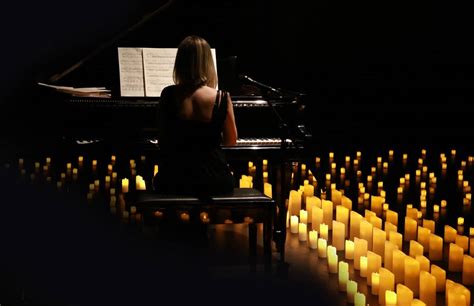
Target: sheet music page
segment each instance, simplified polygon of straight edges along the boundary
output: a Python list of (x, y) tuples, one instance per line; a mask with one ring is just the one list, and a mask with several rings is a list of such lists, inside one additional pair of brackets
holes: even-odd
[(120, 77), (120, 84), (121, 96), (138, 97), (142, 97), (145, 95), (144, 82), (143, 63), (142, 48), (127, 48), (119, 47), (118, 50), (119, 65)]
[(173, 79), (173, 71), (177, 48), (143, 48), (143, 60), (145, 80), (145, 96), (150, 97), (158, 97), (161, 95), (161, 91), (167, 86), (174, 84)]

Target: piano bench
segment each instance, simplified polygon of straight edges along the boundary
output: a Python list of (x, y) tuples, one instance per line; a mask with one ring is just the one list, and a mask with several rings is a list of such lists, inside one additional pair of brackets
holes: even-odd
[(128, 206), (135, 206), (137, 212), (142, 214), (144, 225), (157, 219), (162, 219), (167, 218), (172, 219), (176, 218), (181, 221), (194, 222), (205, 224), (214, 224), (247, 223), (249, 232), (249, 255), (251, 267), (255, 270), (256, 266), (257, 232), (256, 223), (263, 223), (263, 235), (264, 265), (266, 273), (271, 271), (272, 253), (272, 232), (275, 203), (273, 199), (268, 197), (258, 190), (249, 188), (235, 188), (232, 193), (213, 196), (206, 198), (199, 198), (191, 196), (182, 195), (162, 194), (151, 192), (137, 192), (133, 200), (127, 202)]

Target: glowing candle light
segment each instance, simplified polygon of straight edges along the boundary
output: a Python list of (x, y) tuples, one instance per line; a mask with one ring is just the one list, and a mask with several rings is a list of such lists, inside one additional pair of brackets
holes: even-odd
[(129, 190), (129, 180), (126, 178), (125, 178), (121, 180), (122, 186), (122, 193), (127, 193)]
[(386, 221), (385, 224), (384, 228), (385, 228), (386, 239), (389, 240), (390, 234), (392, 231), (396, 232), (398, 231), (398, 227), (397, 226), (392, 224), (392, 223)]
[(394, 274), (396, 283), (402, 283), (404, 282), (405, 272), (405, 257), (408, 257), (407, 256), (401, 249), (397, 249), (393, 251), (392, 258), (392, 270)]
[(393, 243), (389, 241), (385, 241), (384, 253), (383, 260), (383, 266), (388, 269), (391, 270), (392, 270), (393, 258), (393, 251), (399, 248)]
[(301, 209), (301, 199), (302, 193), (299, 191), (294, 190), (290, 190), (289, 197), (289, 207), (290, 215), (299, 215), (299, 213)]
[(367, 257), (365, 256), (360, 256), (359, 258), (360, 276), (363, 277), (367, 278), (367, 265), (368, 267)]
[(299, 223), (298, 226), (298, 233), (299, 241), (303, 242), (307, 241), (307, 224), (305, 223)]
[(457, 221), (457, 225), (460, 226), (464, 225), (464, 218), (462, 217), (458, 217)]
[(337, 271), (338, 265), (338, 258), (337, 251), (335, 247), (330, 245), (331, 246), (327, 246), (327, 251), (328, 265), (328, 269), (329, 273), (334, 274), (335, 274), (339, 271)]
[(333, 212), (333, 202), (328, 200), (322, 200), (323, 218), (323, 223), (327, 224), (330, 230), (332, 228)]
[(445, 288), (446, 278), (446, 271), (440, 267), (434, 264), (431, 264), (431, 273), (436, 279), (436, 291), (439, 292), (444, 292)]
[(354, 211), (350, 211), (350, 239), (353, 240), (354, 240), (355, 237), (359, 237), (360, 229), (360, 223), (363, 218), (358, 212)]
[(469, 286), (474, 285), (474, 258), (468, 255), (464, 255), (463, 257), (462, 274), (462, 283), (467, 286)]
[(404, 285), (400, 283), (396, 285), (397, 301), (397, 305), (406, 305), (410, 306), (412, 305), (413, 297), (413, 292), (411, 289)]
[(386, 221), (390, 222), (391, 224), (398, 225), (398, 213), (394, 211), (390, 210), (387, 210), (386, 213)]
[(393, 291), (395, 286), (395, 281), (394, 274), (389, 270), (385, 268), (380, 268), (379, 273), (379, 294), (378, 292), (379, 298), (378, 298), (380, 306), (381, 305), (385, 305), (386, 301), (386, 299), (385, 292), (388, 290)]
[(367, 251), (367, 272), (366, 270), (367, 277), (367, 283), (370, 287), (372, 285), (371, 278), (371, 274), (374, 272), (378, 272), (382, 265), (382, 257), (379, 255), (371, 251)]
[(354, 296), (354, 305), (357, 306), (366, 306), (366, 298), (364, 294), (359, 292), (356, 292)]
[(357, 282), (353, 280), (348, 280), (350, 281), (347, 281), (346, 289), (347, 295), (347, 302), (352, 304), (354, 301), (355, 294), (357, 291)]
[(316, 230), (311, 230), (309, 233), (309, 247), (312, 249), (317, 249), (318, 233)]
[(306, 210), (302, 209), (301, 211), (300, 209), (299, 215), (300, 219), (300, 223), (302, 223), (307, 224), (308, 216), (308, 214)]
[(345, 240), (345, 258), (349, 260), (355, 259), (354, 258), (354, 242), (351, 240)]
[(376, 295), (378, 295), (379, 291), (380, 276), (378, 272), (372, 272), (371, 275), (371, 294)]
[(324, 223), (321, 223), (319, 229), (319, 233), (320, 237), (326, 240), (329, 240), (329, 235), (328, 225)]
[(426, 271), (421, 271), (420, 273), (419, 290), (419, 299), (428, 305), (436, 305), (436, 278), (428, 272)]
[(409, 256), (413, 257), (414, 258), (418, 255), (423, 255), (424, 249), (422, 245), (416, 241), (415, 240), (411, 240), (410, 242), (409, 240)]
[(448, 225), (445, 225), (444, 228), (444, 242), (449, 243), (454, 243), (456, 239), (457, 234), (457, 230), (454, 228)]
[(449, 243), (449, 251), (448, 270), (451, 272), (461, 272), (462, 270), (463, 258), (463, 252), (464, 254), (463, 248), (453, 243)]
[(315, 229), (319, 230), (320, 226), (323, 222), (323, 216), (324, 216), (322, 208), (321, 208), (317, 206), (313, 206), (312, 213), (312, 228)]
[(455, 240), (455, 244), (459, 246), (463, 249), (464, 252), (466, 252), (468, 251), (469, 239), (467, 236), (459, 235), (457, 235)]
[(349, 267), (348, 263), (343, 261), (339, 261), (338, 266), (338, 280), (339, 290), (345, 292), (347, 288), (347, 283), (349, 279)]
[(290, 232), (293, 234), (298, 234), (298, 229), (299, 223), (298, 216), (294, 215), (290, 217)]
[(375, 227), (373, 229), (373, 246), (372, 248), (373, 252), (381, 256), (384, 256), (385, 240), (386, 242), (386, 235), (385, 231)]
[(354, 269), (356, 270), (360, 270), (360, 257), (362, 256), (366, 256), (368, 249), (368, 245), (367, 240), (363, 239), (360, 239), (356, 237), (354, 239)]
[(409, 256), (405, 256), (404, 279), (404, 284), (408, 287), (413, 291), (415, 297), (418, 297), (419, 290), (420, 276), (420, 266), (418, 261), (417, 261), (413, 258)]
[(427, 251), (429, 250), (429, 246), (431, 230), (430, 229), (419, 226), (418, 229), (417, 237), (417, 241), (422, 245), (424, 250)]
[(368, 249), (371, 250), (372, 248), (373, 227), (373, 225), (365, 220), (361, 220), (360, 224), (359, 235), (361, 239), (365, 239), (367, 241), (368, 245)]
[(443, 199), (444, 200), (441, 200), (440, 204), (441, 202), (441, 208), (446, 208), (447, 206), (447, 201)]
[(403, 240), (403, 236), (401, 233), (393, 231), (391, 231), (389, 235), (389, 241), (390, 241), (396, 245), (400, 249), (402, 249)]
[(435, 214), (439, 213), (440, 209), (439, 205), (435, 204), (433, 207), (433, 211)]
[(414, 240), (416, 239), (417, 227), (418, 227), (416, 219), (411, 218), (409, 217), (405, 217), (405, 223), (404, 240), (407, 241)]
[(349, 209), (341, 205), (337, 205), (339, 206), (336, 206), (336, 221), (340, 222), (344, 224), (344, 237), (348, 237), (349, 235)]
[(272, 185), (270, 183), (266, 182), (264, 184), (264, 195), (265, 195), (270, 198), (272, 198)]
[(380, 217), (373, 215), (374, 216), (370, 216), (369, 221), (373, 226), (373, 228), (383, 229), (382, 228), (383, 221)]
[(326, 258), (327, 254), (327, 240), (326, 240), (322, 238), (318, 238), (318, 256), (321, 258)]
[(388, 290), (386, 291), (385, 292), (385, 305), (388, 306), (396, 306), (397, 304), (397, 295), (394, 291)]
[(423, 227), (429, 229), (431, 233), (435, 233), (435, 222), (432, 220), (423, 219), (422, 224)]

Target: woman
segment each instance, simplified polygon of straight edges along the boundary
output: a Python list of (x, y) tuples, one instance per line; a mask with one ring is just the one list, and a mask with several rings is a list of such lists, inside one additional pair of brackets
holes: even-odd
[(227, 92), (216, 90), (217, 84), (217, 74), (209, 44), (203, 38), (196, 36), (188, 36), (179, 44), (174, 66), (173, 79), (175, 84), (164, 88), (161, 94), (158, 112), (158, 136), (161, 155), (160, 170), (154, 178), (154, 187), (157, 192), (185, 194), (204, 196), (230, 192), (234, 187), (234, 180), (221, 148), (221, 144), (228, 146), (235, 145), (237, 138), (237, 131), (231, 98)]

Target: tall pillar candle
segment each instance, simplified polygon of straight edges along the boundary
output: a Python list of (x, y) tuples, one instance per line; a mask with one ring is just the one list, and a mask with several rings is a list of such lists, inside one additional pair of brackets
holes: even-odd
[(419, 255), (423, 255), (423, 247), (421, 244), (414, 240), (410, 240), (412, 241), (409, 241), (409, 256), (413, 257), (414, 258)]
[(403, 235), (401, 233), (395, 232), (390, 232), (389, 238), (389, 242), (390, 241), (396, 245), (401, 251), (403, 244)]
[(327, 240), (326, 240), (323, 238), (318, 238), (318, 256), (321, 258), (326, 258), (327, 254)]
[(372, 250), (372, 245), (373, 229), (373, 225), (369, 222), (365, 220), (361, 220), (360, 225), (360, 229), (359, 237), (366, 240), (368, 244), (368, 250)]
[(304, 242), (308, 241), (307, 240), (307, 224), (303, 223), (299, 223), (298, 228), (298, 233), (299, 241)]
[(376, 252), (368, 251), (367, 254), (367, 283), (370, 287), (372, 285), (371, 276), (372, 272), (378, 272), (382, 265), (382, 259), (380, 255), (375, 253)]
[(385, 241), (384, 255), (383, 262), (383, 266), (386, 268), (390, 270), (392, 270), (393, 258), (393, 251), (396, 249), (398, 249), (397, 245), (396, 245), (390, 241)]
[(354, 239), (354, 269), (356, 270), (360, 270), (360, 258), (361, 256), (365, 256), (367, 255), (368, 247), (367, 241), (364, 239), (360, 239), (356, 237)]
[(436, 224), (434, 220), (423, 219), (422, 224), (423, 227), (429, 229), (431, 233), (435, 233), (435, 228)]
[(382, 256), (382, 261), (383, 263), (384, 250), (385, 248), (386, 234), (384, 230), (374, 227), (373, 230), (373, 246), (372, 250), (377, 254), (381, 256)]
[(352, 209), (352, 200), (346, 196), (343, 195), (342, 198), (341, 203), (342, 201), (342, 206), (346, 207), (350, 212)]
[(397, 295), (394, 291), (388, 290), (385, 293), (385, 305), (388, 306), (397, 306)]
[(331, 192), (331, 200), (335, 206), (341, 205), (342, 201), (342, 192), (336, 189), (332, 189)]
[(419, 291), (420, 273), (420, 269), (419, 262), (417, 261), (413, 258), (409, 256), (405, 256), (404, 279), (404, 284), (408, 287), (413, 291), (415, 297), (418, 297)]
[(427, 252), (429, 251), (429, 247), (431, 230), (427, 228), (418, 226), (418, 230), (417, 237), (417, 241), (422, 245), (425, 252)]
[[(313, 210), (314, 207), (318, 207), (321, 208), (321, 203), (320, 199), (313, 195), (314, 196), (310, 196), (306, 197), (306, 209), (308, 213), (308, 222), (310, 223), (312, 222)], [(318, 204), (319, 202), (319, 206)]]
[(298, 216), (294, 215), (292, 215), (290, 219), (290, 230), (292, 234), (298, 234), (298, 230), (299, 224)]
[(339, 261), (338, 266), (338, 278), (339, 290), (345, 292), (347, 287), (347, 283), (349, 279), (349, 265), (348, 263), (343, 261)]
[(394, 211), (390, 210), (387, 210), (386, 213), (386, 221), (391, 223), (392, 224), (396, 226), (398, 225), (398, 213)]
[(356, 292), (354, 296), (354, 306), (366, 306), (366, 298), (364, 294), (359, 292)]
[(463, 261), (463, 249), (459, 246), (453, 243), (449, 243), (449, 248), (448, 271), (453, 272), (460, 272), (462, 271)]
[(312, 231), (309, 231), (309, 248), (313, 249), (317, 249), (318, 231), (314, 230), (310, 230)]
[(420, 266), (420, 271), (425, 271), (430, 272), (430, 260), (426, 257), (422, 255), (418, 255), (414, 258), (419, 262)]
[(346, 289), (347, 295), (347, 302), (352, 304), (354, 301), (355, 294), (357, 291), (357, 282), (353, 280), (349, 280), (347, 283)]
[(336, 248), (333, 246), (331, 245), (327, 247), (328, 269), (329, 273), (334, 274), (338, 273), (337, 272), (338, 264), (338, 257)]
[(320, 224), (324, 223), (323, 222), (323, 212), (322, 208), (315, 206), (313, 206), (312, 213), (312, 229), (319, 230)]
[(398, 231), (398, 227), (395, 225), (391, 223), (386, 221), (384, 226), (384, 230), (386, 234), (386, 240), (389, 240), (390, 234), (391, 231), (396, 232)]
[(319, 236), (327, 241), (329, 240), (329, 232), (328, 225), (324, 223), (321, 223), (319, 227)]
[(349, 236), (349, 209), (341, 205), (337, 206), (336, 207), (336, 221), (343, 223), (344, 225), (345, 236), (343, 237), (348, 238)]
[(395, 277), (393, 273), (389, 270), (385, 268), (380, 268), (379, 273), (379, 291), (378, 296), (379, 294), (378, 300), (380, 305), (385, 305), (385, 293), (388, 289), (389, 290), (393, 291), (395, 287)]
[(443, 292), (445, 291), (446, 277), (446, 271), (437, 265), (431, 264), (431, 273), (436, 279), (436, 291), (439, 292)]
[(354, 241), (350, 240), (345, 240), (345, 258), (349, 260), (353, 260), (354, 258)]
[(429, 253), (429, 259), (433, 261), (441, 261), (443, 258), (443, 238), (439, 236), (434, 234), (430, 234)]
[(345, 224), (341, 222), (334, 220), (333, 219), (332, 225), (333, 223), (332, 230), (332, 245), (337, 249), (335, 250), (340, 251), (344, 250), (345, 242)]
[(371, 294), (374, 295), (378, 295), (379, 291), (380, 279), (380, 274), (377, 272), (372, 272), (371, 275)]
[(428, 305), (436, 306), (436, 278), (428, 272), (426, 271), (421, 271), (420, 273), (419, 286), (419, 299)]
[(405, 217), (405, 224), (404, 239), (405, 241), (416, 240), (417, 228), (418, 227), (416, 219), (411, 218), (409, 217)]
[(354, 237), (359, 237), (359, 235), (360, 223), (363, 218), (362, 215), (355, 211), (350, 211), (350, 236), (350, 240), (354, 240)]
[(464, 252), (467, 252), (469, 248), (469, 238), (467, 236), (461, 235), (457, 235), (455, 240), (455, 244), (463, 248)]
[(376, 196), (372, 195), (371, 198), (371, 209), (378, 217), (382, 216), (382, 206), (384, 202), (384, 198), (380, 196)]
[(375, 216), (370, 216), (369, 221), (372, 224), (374, 228), (377, 228), (382, 229), (383, 221), (380, 217), (373, 215)]
[(333, 213), (333, 202), (328, 200), (322, 200), (323, 218), (323, 222), (328, 225), (329, 229), (332, 229)]
[(405, 267), (405, 257), (407, 257), (407, 255), (401, 250), (398, 249), (393, 251), (392, 258), (392, 270), (395, 276), (395, 282), (398, 283), (404, 283)]
[(397, 301), (397, 305), (402, 306), (410, 306), (412, 305), (413, 297), (413, 292), (410, 288), (400, 283), (396, 285)]
[(445, 225), (444, 228), (444, 242), (447, 243), (455, 243), (457, 232), (458, 231), (454, 228), (448, 225)]
[(474, 258), (468, 255), (464, 255), (463, 257), (462, 278), (462, 283), (467, 286), (471, 286), (474, 285)]

